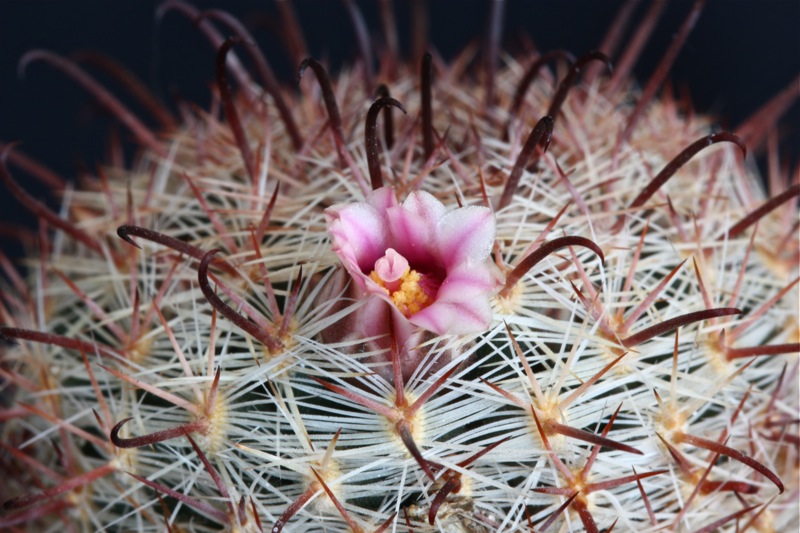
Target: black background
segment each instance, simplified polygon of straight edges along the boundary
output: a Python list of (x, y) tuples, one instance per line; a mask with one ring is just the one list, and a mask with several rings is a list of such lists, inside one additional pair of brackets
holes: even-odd
[[(91, 168), (104, 159), (110, 122), (95, 106), (91, 97), (64, 75), (42, 62), (32, 63), (21, 77), (17, 70), (18, 59), (27, 51), (40, 47), (64, 55), (87, 49), (103, 51), (139, 75), (164, 102), (170, 102), (174, 91), (205, 108), (209, 103), (215, 52), (187, 19), (172, 11), (160, 23), (155, 20), (157, 1), (76, 1), (0, 0), (0, 142), (22, 141), (21, 149), (70, 180), (81, 166)], [(723, 125), (736, 126), (800, 73), (800, 0), (709, 0), (699, 21), (671, 71), (670, 80), (689, 89), (698, 111), (715, 113)], [(504, 40), (508, 45), (514, 32), (527, 32), (541, 50), (565, 47), (577, 55), (597, 47), (621, 2), (608, 0), (507, 1)], [(357, 53), (352, 26), (339, 0), (295, 0), (295, 6), (312, 55), (328, 60), (334, 67)], [(451, 57), (473, 37), (485, 34), (488, 0), (430, 0), (430, 41), (443, 56)], [(272, 0), (254, 1), (194, 2), (198, 8), (225, 8), (250, 25), (280, 79), (289, 82), (295, 72), (277, 38), (264, 25), (279, 20)], [(689, 1), (670, 1), (635, 71), (639, 80), (646, 80), (691, 6)], [(34, 221), (0, 185), (0, 223), (4, 229), (36, 226)], [(796, 163), (799, 150), (800, 106), (796, 104), (782, 122), (791, 135), (783, 144)], [(409, 6), (402, 0), (394, 2), (404, 52), (408, 53)], [(42, 187), (20, 170), (14, 170), (17, 180), (37, 197), (57, 205)], [(380, 31), (376, 1), (358, 1), (374, 36)], [(12, 258), (21, 255), (21, 248), (6, 236), (0, 234), (0, 249)], [(647, 6), (639, 5), (636, 20), (640, 19)]]

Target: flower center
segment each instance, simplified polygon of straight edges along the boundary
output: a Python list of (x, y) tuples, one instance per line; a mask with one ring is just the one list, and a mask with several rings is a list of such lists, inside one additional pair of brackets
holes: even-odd
[(388, 247), (384, 255), (375, 262), (374, 269), (370, 274), (370, 278), (386, 290), (396, 307), (402, 312), (404, 316), (409, 317), (433, 303), (433, 297), (423, 288), (426, 276), (410, 268), (407, 260), (393, 249)]

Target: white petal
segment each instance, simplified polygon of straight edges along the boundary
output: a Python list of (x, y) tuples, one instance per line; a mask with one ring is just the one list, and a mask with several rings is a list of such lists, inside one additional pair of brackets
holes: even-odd
[(495, 236), (495, 221), (493, 213), (487, 207), (469, 206), (454, 210), (448, 213), (439, 221), (438, 228), (440, 253), (445, 266), (449, 269), (463, 262), (472, 263), (478, 263), (484, 261), (489, 255), (493, 247)]
[(339, 256), (346, 268), (352, 273), (356, 269), (360, 272), (371, 271), (376, 260), (384, 255), (386, 248), (387, 233), (385, 220), (381, 213), (371, 206), (365, 203), (358, 203), (341, 206), (334, 206), (325, 211), (328, 229), (333, 242), (333, 249)]
[(407, 210), (426, 220), (431, 226), (435, 226), (438, 222), (447, 212), (445, 206), (432, 195), (424, 191), (416, 190), (411, 192), (401, 206)]

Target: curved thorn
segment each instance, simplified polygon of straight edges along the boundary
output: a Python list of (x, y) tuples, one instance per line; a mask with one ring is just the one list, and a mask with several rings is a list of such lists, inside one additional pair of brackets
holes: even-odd
[(432, 98), (431, 94), (432, 76), (432, 57), (430, 53), (426, 53), (422, 58), (420, 74), (421, 106), (421, 113), (422, 119), (421, 123), (423, 138), (423, 153), (426, 161), (434, 151), (434, 140), (432, 120)]
[(221, 524), (229, 524), (230, 518), (227, 513), (217, 509), (204, 502), (188, 496), (168, 487), (159, 484), (144, 477), (129, 472), (125, 472), (138, 481), (155, 490), (163, 493), (182, 502), (190, 507), (215, 519)]
[(196, 420), (176, 427), (154, 432), (143, 436), (128, 438), (121, 438), (118, 434), (122, 428), (133, 417), (128, 417), (117, 423), (111, 430), (109, 436), (110, 440), (116, 447), (126, 449), (133, 448), (137, 448), (150, 445), (186, 435), (187, 433), (202, 430), (205, 426), (205, 422), (201, 420)]
[(383, 97), (378, 99), (371, 105), (366, 117), (365, 132), (365, 141), (367, 160), (371, 183), (373, 190), (377, 189), (383, 186), (383, 179), (379, 159), (379, 145), (376, 131), (377, 127), (376, 123), (378, 114), (382, 108), (393, 106), (398, 108), (405, 113), (407, 112), (400, 102), (390, 97)]
[(265, 234), (278, 196), (280, 191), (280, 181), (277, 181), (271, 197), (257, 228), (255, 234), (255, 243), (261, 243)]
[(734, 359), (759, 356), (787, 354), (800, 352), (800, 343), (787, 343), (783, 344), (757, 346), (741, 348), (726, 348), (726, 357), (730, 362)]
[(530, 86), (543, 66), (548, 63), (554, 60), (561, 59), (573, 63), (574, 61), (574, 56), (566, 50), (553, 50), (540, 55), (528, 68), (520, 81), (513, 97), (512, 103), (509, 109), (509, 117), (505, 129), (507, 133), (513, 120), (518, 114), (525, 96)]
[(748, 466), (773, 482), (782, 494), (785, 491), (784, 486), (779, 477), (768, 468), (761, 463), (753, 459), (745, 454), (726, 445), (706, 439), (692, 436), (693, 435), (683, 434), (680, 439), (684, 443), (699, 447), (728, 457)]
[[(240, 37), (230, 37), (224, 41), (217, 51), (216, 62), (216, 78), (222, 104), (232, 132), (240, 152), (247, 172), (251, 182), (255, 182), (257, 178), (257, 171), (254, 157), (251, 150), (238, 112), (234, 103), (230, 84), (227, 78), (227, 54), (234, 45), (244, 42)], [(255, 46), (254, 43), (246, 43), (250, 46)]]
[(298, 69), (297, 82), (299, 84), (307, 67), (311, 67), (316, 77), (321, 89), (324, 102), (329, 118), (330, 125), (332, 130), (336, 147), (339, 154), (340, 164), (342, 167), (346, 166), (346, 159), (344, 155), (346, 148), (344, 144), (344, 134), (342, 120), (329, 77), (324, 67), (316, 60), (310, 57), (306, 57), (301, 63)]
[(800, 184), (795, 184), (782, 193), (768, 200), (761, 206), (746, 216), (740, 221), (726, 231), (718, 240), (723, 240), (726, 238), (734, 238), (738, 236), (745, 230), (769, 213), (794, 197), (800, 196)]
[(60, 70), (80, 85), (96, 98), (98, 103), (127, 127), (140, 142), (149, 148), (160, 157), (167, 157), (166, 151), (153, 133), (125, 106), (114, 96), (74, 62), (50, 51), (38, 49), (27, 52), (20, 60), (19, 65), (20, 76), (24, 71), (27, 65), (34, 61), (44, 61)]
[[(509, 205), (518, 186), (523, 172), (535, 150), (538, 145), (543, 144), (543, 151), (546, 151), (550, 143), (552, 135), (554, 123), (552, 116), (546, 115), (539, 120), (532, 130), (516, 160), (511, 172), (507, 180), (498, 205), (498, 211)], [(534, 161), (538, 161), (538, 154)]]
[[(391, 111), (391, 107), (384, 107), (384, 140), (388, 148), (391, 149), (394, 144), (394, 139), (393, 116)], [(384, 84), (380, 84), (375, 92), (378, 97), (389, 97), (390, 93), (388, 87)]]
[(249, 320), (245, 317), (239, 314), (220, 299), (211, 287), (208, 278), (208, 267), (215, 254), (219, 252), (219, 249), (214, 249), (205, 254), (201, 260), (198, 269), (198, 282), (203, 293), (206, 298), (213, 307), (238, 327), (267, 346), (270, 351), (274, 353), (280, 351), (283, 346), (281, 342)]
[(430, 526), (434, 524), (438, 511), (440, 507), (451, 493), (460, 491), (461, 485), (460, 474), (456, 474), (449, 478), (439, 490), (431, 503), (428, 517)]
[(597, 50), (589, 52), (575, 61), (571, 67), (569, 72), (559, 85), (547, 113), (550, 116), (555, 120), (566, 98), (569, 91), (574, 84), (582, 68), (591, 61), (595, 60), (604, 62), (609, 70), (612, 70), (612, 66), (608, 57), (603, 53)]
[[(215, 51), (225, 42), (223, 37), (210, 22), (202, 18), (200, 11), (190, 4), (182, 0), (166, 0), (156, 8), (156, 19), (160, 21), (168, 11), (176, 11), (190, 20), (211, 44)], [(248, 87), (250, 82), (250, 78), (236, 55), (233, 54), (228, 57), (228, 67), (241, 87)]]
[(627, 348), (631, 348), (654, 337), (673, 331), (679, 327), (704, 320), (726, 316), (741, 314), (741, 310), (734, 308), (718, 308), (689, 313), (670, 319), (645, 329), (620, 341)]
[(128, 417), (123, 419), (119, 422), (111, 429), (109, 437), (110, 441), (116, 446), (121, 448), (125, 448), (124, 443), (118, 436), (118, 434), (122, 427), (129, 421), (133, 419), (133, 417)]
[(11, 143), (3, 146), (0, 152), (0, 179), (15, 198), (34, 215), (41, 218), (98, 254), (104, 256), (103, 249), (96, 239), (58, 215), (43, 204), (34, 198), (15, 182), (6, 164), (9, 153), (14, 147), (16, 143)]
[(581, 246), (589, 249), (597, 255), (602, 262), (604, 262), (604, 255), (601, 248), (591, 240), (587, 238), (576, 236), (567, 236), (551, 240), (546, 242), (523, 259), (519, 263), (511, 272), (507, 277), (504, 288), (500, 292), (500, 296), (507, 296), (510, 291), (522, 277), (526, 273), (543, 259), (558, 250), (571, 246)]
[(270, 531), (272, 533), (280, 533), (291, 518), (300, 511), (316, 492), (317, 491), (310, 488), (294, 500), (278, 518)]
[(730, 142), (736, 144), (741, 149), (743, 157), (746, 157), (747, 150), (742, 140), (734, 134), (727, 132), (721, 132), (708, 135), (692, 143), (682, 151), (665, 166), (648, 184), (631, 203), (628, 208), (630, 210), (641, 206), (685, 164), (697, 154), (705, 148), (719, 142)]
[(122, 362), (126, 361), (124, 357), (115, 351), (112, 347), (94, 342), (88, 342), (49, 333), (19, 328), (0, 327), (0, 338), (12, 343), (16, 339), (20, 339), (49, 345), (90, 354), (96, 354), (114, 359)]
[[(142, 249), (128, 234), (128, 226), (123, 225), (123, 226), (118, 227), (117, 231), (117, 235), (125, 241), (138, 249)], [(144, 231), (149, 231), (148, 229)], [(143, 229), (145, 228), (140, 228)]]
[(96, 51), (82, 51), (72, 56), (75, 61), (90, 64), (100, 69), (115, 79), (121, 86), (126, 88), (163, 127), (169, 130), (177, 129), (179, 125), (169, 110), (163, 105), (143, 82), (134, 74), (111, 57)]
[(394, 425), (401, 440), (409, 452), (419, 465), (430, 480), (435, 482), (435, 478), (428, 462), (423, 456), (416, 444), (407, 425), (404, 420), (401, 420)]
[(360, 9), (353, 0), (343, 0), (344, 5), (353, 26), (360, 55), (364, 63), (364, 67), (363, 76), (364, 76), (365, 92), (368, 94), (372, 92), (374, 88), (374, 76), (373, 57), (370, 42), (369, 32), (365, 21)]
[[(128, 243), (140, 249), (142, 248), (129, 236), (131, 235), (145, 239), (167, 247), (175, 251), (201, 261), (206, 254), (204, 250), (191, 244), (173, 237), (142, 227), (130, 225), (123, 225), (118, 227), (117, 231), (117, 235)], [(233, 266), (223, 260), (215, 260), (215, 264), (228, 273), (235, 275), (236, 271)]]
[(289, 136), (295, 150), (299, 150), (303, 144), (303, 140), (291, 111), (283, 97), (279, 84), (266, 58), (258, 46), (253, 45), (256, 41), (244, 25), (235, 17), (226, 11), (218, 9), (212, 9), (199, 14), (198, 20), (207, 17), (220, 21), (233, 31), (237, 37), (249, 44), (246, 49), (251, 58), (260, 77), (264, 89), (273, 99), (276, 108)]
[[(50, 189), (62, 190), (67, 182), (66, 180), (47, 167), (37, 161), (31, 157), (23, 153), (19, 149), (15, 149), (6, 156), (12, 163), (34, 177)], [(15, 143), (7, 143), (0, 142), (0, 151), (4, 151), (7, 146), (14, 147)]]
[[(191, 436), (190, 432), (183, 427), (183, 433), (189, 441), (193, 449), (211, 477), (219, 492), (223, 500), (229, 500), (229, 493), (225, 484), (219, 474), (204, 453), (199, 447), (195, 441)], [(243, 494), (241, 498), (245, 498)], [(228, 505), (230, 508), (230, 504), (228, 501)]]
[(735, 492), (739, 494), (757, 494), (761, 488), (750, 483), (731, 481), (709, 481), (707, 480), (701, 484), (700, 490), (703, 494), (707, 494), (715, 492)]
[(494, 0), (490, 5), (487, 28), (486, 47), (484, 51), (484, 68), (485, 72), (484, 81), (484, 109), (489, 110), (494, 104), (495, 85), (496, 81), (495, 77), (500, 50), (503, 22), (505, 7), (505, 0)]
[(633, 111), (627, 121), (625, 127), (616, 140), (613, 152), (615, 160), (618, 151), (622, 144), (628, 140), (642, 113), (664, 81), (688, 36), (697, 22), (706, 0), (695, 0), (690, 10), (678, 31), (674, 34), (673, 39), (646, 85)]

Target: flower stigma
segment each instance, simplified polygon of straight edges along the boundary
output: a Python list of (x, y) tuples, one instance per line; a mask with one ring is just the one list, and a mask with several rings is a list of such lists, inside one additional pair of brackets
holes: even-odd
[(430, 289), (426, 290), (426, 276), (410, 268), (407, 259), (398, 253), (392, 248), (388, 248), (384, 256), (378, 259), (375, 263), (374, 269), (368, 276), (387, 292), (395, 306), (407, 318), (430, 305), (434, 301)]

